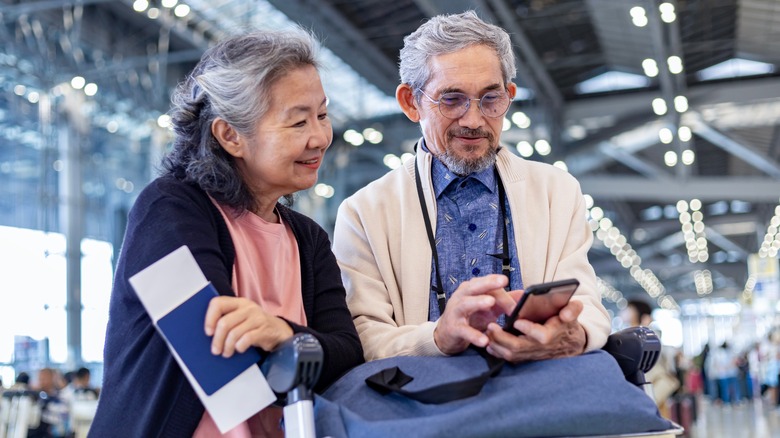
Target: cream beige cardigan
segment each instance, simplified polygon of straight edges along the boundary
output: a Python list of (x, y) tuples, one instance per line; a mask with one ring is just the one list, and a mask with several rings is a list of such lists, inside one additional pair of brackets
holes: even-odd
[[(436, 209), (431, 182), (432, 155), (418, 148), (416, 157), (358, 191), (341, 204), (335, 225), (333, 250), (338, 260), (347, 294), (347, 302), (363, 345), (366, 361), (400, 355), (444, 355), (434, 344), (433, 333), (436, 323), (428, 321), (431, 267), (431, 254), (414, 180), (414, 165), (418, 165), (421, 171), (423, 189), (432, 224), (435, 231)], [(587, 351), (603, 347), (610, 330), (610, 321), (596, 289), (596, 276), (586, 256), (594, 238), (587, 223), (584, 201), (578, 182), (568, 173), (549, 165), (522, 159), (503, 148), (498, 153), (497, 168), (506, 189), (515, 234), (523, 284), (527, 286), (567, 278), (577, 278), (581, 284), (574, 298), (584, 303), (584, 309), (578, 320), (587, 331)]]

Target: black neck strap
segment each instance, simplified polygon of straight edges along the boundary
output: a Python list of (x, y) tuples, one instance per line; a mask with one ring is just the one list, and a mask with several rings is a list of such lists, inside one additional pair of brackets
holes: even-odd
[(415, 177), (418, 196), (422, 212), (428, 238), (431, 249), (436, 271), (436, 285), (431, 285), (436, 294), (440, 315), (443, 314), (446, 303), (446, 298), (441, 279), (439, 261), (434, 235), (423, 192), (420, 174), (416, 162), (415, 165)]
[[(435, 267), (436, 274), (435, 278), (436, 284), (431, 286), (436, 293), (437, 301), (440, 313), (443, 314), (446, 304), (446, 297), (442, 282), (437, 249), (434, 235), (424, 196), (420, 174), (416, 162), (415, 164), (415, 177), (418, 196)], [(499, 219), (502, 224), (502, 252), (489, 255), (501, 259), (502, 263), (502, 274), (511, 280), (511, 267), (509, 253), (508, 228), (505, 203), (506, 193), (496, 167), (494, 169), (495, 176), (498, 188), (499, 206), (501, 214)], [(507, 285), (507, 289), (511, 286)]]

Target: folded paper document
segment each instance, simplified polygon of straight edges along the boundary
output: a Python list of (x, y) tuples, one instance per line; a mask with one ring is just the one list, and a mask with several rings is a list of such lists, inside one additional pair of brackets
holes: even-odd
[(275, 401), (276, 397), (256, 364), (262, 358), (255, 348), (228, 358), (211, 354), (211, 338), (204, 333), (205, 316), (209, 301), (216, 296), (217, 292), (204, 276), (192, 254), (186, 246), (182, 246), (132, 277), (129, 280), (158, 330), (163, 336), (177, 361), (222, 434), (233, 428)]

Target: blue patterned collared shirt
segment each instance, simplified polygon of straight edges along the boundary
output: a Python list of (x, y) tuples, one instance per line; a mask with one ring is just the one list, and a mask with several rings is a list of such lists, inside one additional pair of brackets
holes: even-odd
[[(475, 277), (502, 272), (501, 254), (503, 250), (503, 230), (500, 223), (501, 211), (499, 207), (497, 180), (494, 171), (494, 167), (463, 177), (454, 174), (442, 163), (434, 157), (432, 164), (432, 181), (437, 204), (437, 220), (435, 237), (441, 270), (441, 278), (447, 301), (462, 282)], [(522, 289), (522, 281), (508, 201), (505, 206), (511, 271), (510, 276), (510, 290)], [(440, 316), (436, 294), (432, 286), (430, 295), (429, 320), (436, 321)], [(436, 269), (432, 259), (431, 285), (436, 286)], [(492, 254), (500, 254), (494, 258)]]

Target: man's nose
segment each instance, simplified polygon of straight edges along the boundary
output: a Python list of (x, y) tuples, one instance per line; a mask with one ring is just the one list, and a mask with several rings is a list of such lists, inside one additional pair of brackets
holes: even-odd
[(469, 106), (464, 114), (460, 117), (459, 121), (459, 125), (464, 127), (473, 128), (481, 127), (484, 123), (484, 116), (481, 111), (478, 100), (471, 100)]

